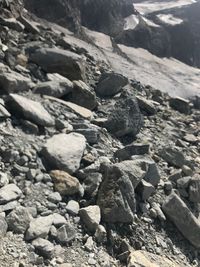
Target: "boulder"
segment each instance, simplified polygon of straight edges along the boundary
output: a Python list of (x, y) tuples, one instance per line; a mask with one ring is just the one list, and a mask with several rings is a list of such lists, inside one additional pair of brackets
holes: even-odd
[(150, 115), (148, 116), (155, 115), (157, 112), (157, 106), (160, 105), (156, 102), (152, 100), (145, 99), (144, 97), (138, 96), (136, 97), (141, 111), (142, 112), (146, 115)]
[(126, 161), (112, 165), (107, 165), (103, 166), (103, 174), (104, 178), (99, 190), (98, 196), (97, 203), (100, 207), (102, 215), (102, 219), (106, 222), (113, 223), (119, 222), (124, 223), (132, 223), (136, 209), (135, 189), (140, 182), (145, 176), (146, 172), (143, 168), (144, 168), (143, 164), (130, 160)]
[(26, 31), (27, 31), (34, 34), (39, 34), (40, 32), (40, 31), (35, 22), (31, 21), (27, 19), (21, 15), (18, 19), (19, 19), (19, 20), (24, 26)]
[(81, 219), (85, 225), (88, 230), (94, 233), (96, 231), (97, 227), (99, 224), (101, 219), (101, 215), (99, 206), (95, 205), (96, 206), (89, 206), (85, 208), (81, 208), (79, 211), (79, 214)]
[(0, 17), (0, 24), (6, 26), (11, 29), (15, 30), (19, 32), (22, 32), (24, 29), (24, 25), (18, 21), (14, 18), (10, 18), (6, 19), (7, 18)]
[(186, 159), (182, 151), (177, 147), (166, 147), (166, 148), (161, 149), (159, 153), (162, 158), (169, 164), (176, 167), (181, 167), (186, 164)]
[(176, 98), (171, 98), (169, 101), (169, 103), (170, 107), (171, 107), (176, 110), (179, 111), (179, 112), (187, 115), (191, 113), (191, 108), (190, 101), (186, 99), (179, 97), (174, 97)]
[(16, 94), (10, 94), (8, 98), (8, 100), (7, 104), (11, 111), (15, 116), (18, 112), (18, 114), (23, 116), (24, 118), (29, 120), (38, 125), (45, 126), (53, 126), (55, 122), (51, 115), (44, 108), (39, 102), (37, 102)]
[(111, 133), (119, 137), (130, 134), (131, 135), (136, 136), (139, 132), (142, 126), (143, 122), (142, 116), (136, 99), (135, 98), (132, 93), (127, 93), (129, 92), (124, 91), (119, 100), (117, 100), (115, 105), (114, 106), (111, 110), (107, 120), (104, 124), (104, 127)]
[(51, 258), (53, 257), (54, 251), (54, 245), (49, 241), (45, 239), (41, 238), (36, 238), (38, 239), (33, 240), (32, 244), (35, 248), (36, 252), (40, 255), (46, 258), (52, 259)]
[(128, 145), (123, 148), (120, 149), (115, 152), (114, 155), (117, 158), (121, 161), (130, 159), (132, 155), (141, 155), (148, 154), (149, 152), (150, 145), (148, 144), (137, 143), (133, 143), (133, 144)]
[(49, 139), (48, 139), (46, 144), (42, 150), (42, 154), (49, 164), (50, 169), (58, 169), (63, 170), (71, 174), (78, 170), (80, 166), (80, 162), (84, 151), (86, 147), (86, 141), (84, 136), (80, 134), (76, 133), (72, 133), (68, 134), (61, 134), (55, 135)]
[(200, 224), (199, 220), (195, 217), (184, 202), (177, 194), (173, 192), (168, 196), (163, 204), (162, 208), (165, 213), (177, 227), (180, 231), (191, 244), (197, 248), (200, 248)]
[(0, 189), (0, 205), (5, 204), (11, 201), (18, 199), (22, 194), (22, 192), (19, 187), (14, 184), (9, 184), (7, 185), (6, 185)]
[(96, 93), (101, 96), (107, 97), (108, 96), (112, 96), (118, 93), (122, 88), (123, 87), (128, 84), (128, 79), (120, 74), (114, 73), (103, 73), (101, 76), (99, 81), (95, 89)]
[(85, 69), (82, 60), (82, 58), (78, 55), (72, 52), (64, 50), (57, 48), (39, 48), (41, 49), (37, 49), (34, 53), (30, 54), (30, 61), (35, 63), (40, 66), (43, 70), (49, 73), (57, 73), (62, 75), (72, 80), (84, 80), (85, 76)]

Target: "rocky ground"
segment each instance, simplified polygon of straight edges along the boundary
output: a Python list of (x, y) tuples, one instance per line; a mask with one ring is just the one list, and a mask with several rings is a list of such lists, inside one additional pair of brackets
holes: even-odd
[(85, 42), (77, 39), (68, 31), (33, 17), (26, 13), (19, 17), (19, 9), (1, 3), (0, 31), (1, 46), (0, 55), (0, 143), (0, 267), (15, 267), (52, 266), (56, 267), (87, 266), (115, 267), (119, 266), (138, 267), (155, 267), (164, 266), (168, 267), (199, 266), (200, 258), (200, 128), (200, 111), (194, 107), (194, 103), (179, 97), (171, 97), (167, 94), (114, 71), (103, 50), (92, 43), (91, 38), (86, 48)]

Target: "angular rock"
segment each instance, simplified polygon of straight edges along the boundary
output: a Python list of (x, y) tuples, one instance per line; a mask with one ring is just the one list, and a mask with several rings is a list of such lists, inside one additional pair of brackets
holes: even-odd
[(15, 94), (10, 94), (8, 100), (8, 105), (11, 110), (11, 112), (15, 114), (18, 113), (23, 116), (27, 119), (30, 120), (38, 125), (45, 126), (52, 126), (55, 124), (54, 120), (51, 116), (44, 108), (40, 103), (36, 102), (19, 95)]
[(74, 131), (81, 134), (85, 136), (86, 139), (89, 144), (94, 144), (98, 143), (99, 137), (99, 127), (98, 127), (95, 125), (91, 124), (87, 122), (82, 122), (84, 123), (77, 123), (73, 124)]
[(22, 195), (22, 191), (14, 184), (10, 184), (6, 185), (0, 189), (0, 205), (5, 204), (11, 201), (18, 199)]
[(181, 113), (185, 114), (187, 115), (191, 113), (191, 106), (189, 101), (183, 98), (179, 97), (174, 97), (176, 98), (171, 98), (169, 101), (169, 105), (174, 109), (180, 112)]
[(71, 133), (69, 134), (62, 134), (54, 135), (52, 138), (48, 139), (46, 144), (42, 150), (42, 153), (44, 157), (50, 165), (51, 170), (52, 169), (60, 169), (69, 172), (70, 175), (80, 168), (80, 162), (84, 151), (86, 147), (86, 141), (84, 136), (80, 134), (76, 133)]
[(142, 180), (138, 187), (137, 191), (138, 191), (141, 196), (142, 200), (144, 201), (148, 200), (148, 199), (155, 191), (155, 187), (151, 184), (144, 180)]
[(8, 184), (9, 184), (9, 178), (7, 174), (8, 173), (0, 172), (0, 187), (2, 187)]
[(101, 76), (99, 81), (95, 89), (96, 93), (101, 96), (112, 96), (118, 93), (122, 88), (123, 87), (128, 84), (128, 79), (120, 74), (114, 73), (103, 73)]
[(150, 145), (148, 144), (137, 143), (133, 143), (133, 144), (125, 146), (125, 147), (116, 151), (114, 155), (117, 158), (121, 161), (130, 159), (132, 155), (141, 155), (148, 154), (149, 152)]
[(54, 170), (50, 172), (50, 174), (54, 182), (54, 187), (56, 192), (57, 190), (62, 196), (66, 196), (73, 195), (79, 192), (80, 188), (80, 184), (78, 179), (72, 176), (66, 172), (57, 170)]
[(69, 101), (84, 107), (88, 109), (93, 110), (97, 105), (97, 101), (95, 93), (93, 93), (89, 87), (82, 81), (74, 81), (73, 84), (73, 89), (69, 97)]
[(26, 31), (27, 31), (34, 34), (39, 34), (40, 32), (40, 31), (34, 22), (29, 20), (22, 16), (21, 17), (20, 15), (19, 20), (24, 26)]
[(152, 116), (150, 115), (155, 115), (157, 111), (157, 109), (158, 103), (154, 101), (143, 98), (145, 97), (137, 96), (136, 98), (137, 100), (141, 111), (145, 113), (147, 115)]
[(163, 204), (162, 208), (163, 210), (166, 214), (172, 221), (177, 227), (180, 231), (191, 244), (198, 248), (200, 248), (200, 224), (199, 220), (195, 217), (183, 201), (178, 195), (173, 192), (173, 193), (168, 196)]
[(125, 161), (112, 165), (108, 165), (104, 166), (104, 178), (99, 190), (97, 202), (101, 210), (102, 218), (105, 222), (116, 223), (116, 222), (129, 223), (133, 221), (134, 215), (136, 208), (135, 189), (140, 182), (144, 177), (146, 173), (144, 169), (145, 166), (139, 162), (131, 161)]
[(15, 233), (20, 234), (24, 234), (27, 229), (29, 226), (30, 222), (32, 218), (32, 217), (26, 208), (19, 206), (20, 207), (16, 207), (13, 211), (12, 210), (6, 218), (6, 220), (8, 224), (9, 230), (11, 230)]
[(191, 179), (189, 187), (189, 197), (190, 201), (196, 203), (200, 203), (200, 176), (196, 176), (198, 177), (193, 177), (195, 178)]
[(7, 232), (8, 226), (6, 221), (5, 218), (4, 219), (1, 215), (0, 218), (0, 241), (1, 239), (1, 238), (5, 236)]
[(95, 205), (96, 206), (89, 206), (85, 208), (81, 208), (79, 211), (79, 214), (81, 219), (85, 225), (88, 230), (92, 232), (95, 232), (100, 222), (101, 218), (101, 214), (99, 206)]
[(14, 18), (10, 18), (6, 19), (2, 17), (0, 17), (0, 24), (6, 26), (11, 29), (13, 29), (17, 31), (22, 32), (24, 29), (24, 25), (18, 21)]
[(77, 215), (79, 213), (80, 207), (78, 202), (73, 200), (70, 200), (67, 205), (66, 208), (67, 212), (72, 215)]
[(132, 93), (129, 93), (124, 91), (120, 98), (116, 103), (112, 110), (111, 110), (107, 120), (104, 124), (104, 127), (110, 132), (118, 137), (119, 137), (130, 134), (134, 136), (136, 136), (139, 132), (142, 126), (143, 122), (142, 116), (136, 99), (135, 98)]
[(64, 217), (58, 213), (54, 213), (52, 216), (52, 224), (57, 227), (61, 227), (62, 225), (66, 224), (67, 221), (66, 221), (65, 217)]
[(76, 236), (76, 231), (73, 226), (69, 223), (66, 223), (66, 224), (60, 227), (57, 231), (57, 240), (62, 244), (66, 244), (74, 240)]
[(85, 191), (86, 196), (90, 196), (88, 197), (93, 198), (97, 195), (99, 187), (102, 181), (102, 174), (97, 172), (92, 172), (87, 174), (85, 179), (84, 180), (83, 186)]
[(61, 202), (62, 198), (59, 192), (53, 192), (48, 195), (48, 200), (51, 202), (56, 204), (57, 203)]
[(72, 52), (64, 50), (57, 48), (40, 48), (42, 49), (37, 49), (35, 52), (30, 55), (30, 61), (31, 61), (37, 64), (42, 67), (43, 70), (49, 73), (57, 73), (62, 75), (72, 80), (84, 80), (85, 76), (85, 69), (82, 60), (82, 58), (78, 55)]
[(32, 244), (35, 248), (36, 252), (40, 255), (46, 258), (52, 259), (51, 258), (53, 257), (54, 251), (54, 245), (49, 241), (45, 239), (41, 238), (36, 238), (38, 239), (33, 240)]
[(11, 117), (11, 115), (4, 106), (0, 104), (0, 118), (7, 118)]
[(173, 166), (177, 167), (181, 167), (186, 164), (186, 159), (182, 151), (177, 147), (166, 147), (168, 148), (163, 148), (159, 153), (162, 158), (168, 163)]

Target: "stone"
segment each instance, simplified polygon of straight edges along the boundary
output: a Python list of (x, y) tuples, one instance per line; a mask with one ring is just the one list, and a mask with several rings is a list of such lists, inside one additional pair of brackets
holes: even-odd
[(96, 231), (97, 227), (99, 224), (101, 220), (101, 214), (99, 206), (95, 205), (93, 206), (89, 206), (85, 208), (81, 208), (79, 211), (79, 214), (81, 219), (88, 230), (94, 233)]
[(157, 113), (157, 109), (158, 103), (152, 100), (145, 99), (144, 97), (138, 96), (136, 98), (138, 102), (141, 112), (142, 112), (146, 115), (150, 115), (148, 116), (155, 115)]
[(62, 198), (59, 192), (53, 192), (48, 195), (48, 200), (51, 202), (56, 204), (62, 201)]
[(111, 133), (118, 137), (121, 137), (129, 134), (135, 136), (139, 133), (141, 128), (143, 124), (143, 120), (137, 101), (132, 93), (127, 93), (129, 92), (124, 91), (121, 95), (120, 99), (116, 101), (116, 103), (112, 109), (111, 107), (111, 110), (107, 120), (104, 124), (104, 127)]
[(168, 148), (163, 148), (159, 153), (162, 158), (169, 164), (176, 167), (180, 167), (181, 168), (186, 163), (186, 159), (182, 151), (177, 147), (166, 147)]
[(11, 211), (12, 210), (18, 206), (19, 204), (20, 203), (16, 200), (9, 202), (8, 203), (4, 205), (0, 205), (0, 213), (3, 212)]
[(102, 181), (102, 174), (97, 172), (92, 172), (87, 174), (85, 179), (84, 180), (83, 186), (85, 193), (85, 195), (91, 198), (97, 197), (96, 196), (98, 192), (99, 187)]
[(66, 208), (67, 212), (72, 215), (77, 215), (79, 213), (80, 207), (78, 202), (73, 200), (70, 200), (67, 205)]
[(32, 217), (26, 207), (19, 206), (12, 210), (6, 218), (6, 220), (8, 224), (9, 230), (11, 230), (15, 233), (20, 234), (24, 234), (27, 229), (29, 226), (30, 222), (32, 218)]
[(150, 145), (148, 144), (137, 143), (133, 143), (133, 144), (128, 145), (123, 148), (120, 149), (115, 152), (114, 155), (117, 158), (121, 161), (125, 160), (129, 160), (133, 155), (141, 155), (148, 154), (149, 152)]
[(60, 81), (54, 80), (56, 81), (51, 81), (43, 82), (38, 84), (33, 88), (33, 92), (37, 94), (53, 96), (53, 97), (57, 97), (59, 98), (64, 96), (71, 92), (73, 88), (73, 83), (69, 80), (67, 78), (63, 77)]
[(0, 86), (3, 91), (7, 93), (15, 93), (19, 92), (28, 91), (33, 85), (30, 79), (20, 74), (9, 69), (8, 66), (6, 69), (2, 63), (0, 63)]
[(66, 172), (57, 170), (54, 170), (50, 172), (50, 174), (52, 178), (54, 183), (54, 187), (55, 191), (58, 191), (62, 196), (66, 196), (73, 195), (79, 192), (80, 188), (80, 184), (78, 179), (72, 176)]
[(57, 227), (59, 227), (65, 224), (66, 224), (67, 221), (66, 221), (65, 217), (64, 217), (58, 213), (54, 213), (52, 216), (52, 224)]
[(76, 231), (74, 227), (69, 223), (66, 223), (66, 224), (60, 227), (57, 231), (57, 240), (62, 244), (66, 244), (74, 240), (76, 236)]
[(83, 81), (79, 80), (80, 81), (73, 81), (73, 89), (69, 97), (69, 101), (86, 108), (90, 110), (92, 110), (96, 108), (97, 106), (97, 101), (95, 93), (91, 91), (91, 90), (88, 85), (86, 85)]
[(6, 185), (0, 189), (0, 205), (5, 204), (9, 202), (14, 200), (19, 199), (22, 194), (22, 192), (19, 188), (19, 187), (14, 184), (9, 184), (7, 185)]
[(40, 32), (39, 28), (36, 26), (36, 23), (27, 19), (21, 15), (18, 19), (19, 19), (19, 20), (24, 26), (26, 31), (27, 31), (34, 34), (39, 34)]
[(3, 238), (6, 234), (8, 229), (8, 227), (7, 223), (4, 217), (0, 216), (0, 241), (2, 237)]
[(105, 227), (102, 225), (98, 225), (95, 232), (95, 238), (96, 242), (102, 244), (100, 243), (105, 243), (107, 240), (107, 233)]
[(74, 123), (73, 125), (74, 131), (81, 134), (85, 136), (86, 139), (89, 144), (94, 144), (98, 143), (99, 137), (100, 128), (96, 126), (87, 122), (83, 122), (85, 123)]
[(9, 113), (8, 111), (4, 106), (0, 104), (0, 118), (7, 118), (11, 117), (10, 111)]
[(134, 160), (128, 160), (130, 161), (125, 161), (111, 165), (107, 165), (103, 166), (103, 181), (99, 189), (97, 203), (100, 207), (103, 221), (111, 223), (117, 223), (115, 222), (125, 223), (129, 223), (133, 222), (134, 214), (136, 210), (135, 189), (144, 177), (146, 173), (146, 166), (142, 166), (144, 165), (139, 162), (135, 162)]
[(174, 97), (176, 98), (171, 98), (169, 101), (169, 103), (170, 107), (171, 107), (176, 110), (179, 111), (179, 112), (187, 115), (191, 113), (191, 106), (189, 100), (187, 100), (183, 98), (179, 97)]
[(84, 246), (85, 250), (89, 252), (92, 252), (94, 248), (94, 242), (92, 237), (91, 236), (89, 237), (88, 238)]
[(120, 74), (116, 73), (103, 73), (100, 78), (95, 90), (98, 95), (106, 97), (115, 95), (116, 94), (125, 86), (128, 84), (128, 79)]
[(62, 263), (64, 264), (60, 264), (59, 267), (73, 267), (72, 264), (68, 263)]
[(138, 187), (137, 191), (138, 191), (141, 196), (142, 200), (144, 201), (148, 200), (151, 195), (155, 192), (155, 187), (151, 184), (144, 180), (142, 180)]
[(25, 238), (27, 241), (35, 239), (39, 237), (44, 238), (47, 236), (50, 230), (50, 228), (53, 223), (53, 219), (52, 215), (48, 215), (50, 216), (39, 217), (31, 220), (29, 227), (27, 230)]
[(195, 176), (197, 177), (192, 178), (190, 182), (189, 189), (189, 200), (192, 202), (196, 203), (200, 203), (200, 176)]
[(40, 66), (43, 70), (49, 73), (57, 73), (66, 77), (70, 79), (71, 80), (84, 80), (85, 76), (85, 68), (81, 56), (69, 51), (60, 49), (58, 48), (42, 48), (38, 49), (34, 52), (30, 54), (30, 61), (35, 63)]
[(199, 141), (200, 143), (200, 139), (196, 136), (193, 134), (186, 134), (183, 138), (183, 140), (187, 142), (196, 145), (194, 144), (198, 144)]
[(51, 258), (53, 257), (54, 251), (54, 245), (49, 241), (45, 239), (41, 238), (36, 238), (38, 239), (33, 240), (32, 244), (35, 248), (36, 252), (40, 255), (46, 258), (52, 259)]
[(42, 153), (44, 157), (50, 165), (51, 169), (60, 169), (70, 173), (71, 174), (78, 170), (80, 166), (80, 162), (83, 155), (83, 153), (86, 147), (86, 140), (84, 136), (80, 134), (76, 133), (72, 133), (68, 134), (61, 134), (55, 135), (49, 139), (48, 139), (46, 144), (42, 150)]
[(38, 125), (43, 126), (52, 126), (55, 124), (54, 120), (50, 114), (45, 110), (43, 106), (39, 103), (24, 97), (16, 94), (10, 94), (9, 97), (8, 101), (8, 105), (11, 110), (11, 112), (15, 114), (17, 113), (23, 116), (24, 118), (29, 120)]
[(9, 178), (7, 174), (7, 173), (0, 172), (0, 187), (2, 187), (9, 184)]
[(183, 201), (177, 194), (173, 192), (166, 199), (163, 204), (162, 208), (163, 210), (170, 219), (190, 243), (197, 248), (200, 248), (200, 223), (198, 219), (194, 216), (187, 206)]
[(15, 30), (19, 32), (22, 32), (24, 29), (24, 25), (18, 21), (14, 18), (10, 18), (6, 19), (7, 18), (0, 17), (0, 24), (6, 26), (11, 29)]

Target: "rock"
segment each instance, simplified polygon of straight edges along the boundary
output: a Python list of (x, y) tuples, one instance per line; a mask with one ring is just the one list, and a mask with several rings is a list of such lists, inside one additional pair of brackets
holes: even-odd
[(52, 224), (56, 226), (56, 227), (60, 227), (65, 224), (66, 224), (67, 221), (66, 221), (65, 217), (64, 217), (58, 213), (54, 213), (52, 216)]
[(59, 267), (73, 267), (72, 264), (68, 263), (62, 263), (64, 264), (60, 264)]
[(48, 195), (48, 200), (51, 202), (56, 204), (62, 201), (62, 198), (59, 192), (53, 192)]
[(24, 29), (24, 25), (18, 21), (14, 18), (10, 18), (6, 19), (7, 18), (0, 17), (0, 24), (6, 26), (11, 29), (15, 30), (19, 32), (22, 32)]
[(102, 181), (102, 175), (101, 173), (93, 172), (92, 173), (88, 173), (85, 179), (84, 180), (83, 186), (85, 191), (85, 194), (91, 198), (93, 198), (97, 195), (99, 187)]
[(4, 106), (0, 104), (0, 118), (7, 118), (11, 117), (11, 115), (8, 111)]
[(94, 248), (94, 242), (92, 237), (91, 236), (89, 237), (88, 238), (84, 246), (85, 250), (89, 252), (92, 252)]
[(6, 218), (6, 220), (8, 224), (9, 230), (11, 230), (15, 233), (20, 234), (24, 234), (27, 229), (29, 226), (30, 222), (32, 218), (32, 217), (26, 208), (19, 206), (20, 207), (16, 207), (13, 211), (12, 210)]
[(55, 190), (59, 192), (62, 196), (66, 196), (73, 195), (79, 192), (80, 188), (80, 184), (78, 179), (72, 176), (66, 172), (57, 170), (55, 170), (50, 172), (50, 174), (54, 182), (54, 186)]
[(155, 191), (155, 187), (151, 184), (144, 180), (142, 180), (138, 187), (137, 191), (138, 191), (141, 196), (142, 200), (144, 201), (148, 200), (148, 199)]
[(17, 200), (13, 200), (15, 201), (8, 202), (8, 203), (4, 205), (0, 205), (0, 213), (3, 212), (10, 211), (17, 207), (19, 204)]
[(192, 134), (187, 134), (183, 137), (184, 141), (185, 141), (195, 145), (196, 143), (197, 145), (199, 141), (200, 143), (200, 139), (199, 138)]
[(36, 252), (40, 255), (45, 257), (46, 258), (50, 258), (50, 260), (53, 256), (54, 252), (54, 245), (49, 241), (45, 239), (41, 238), (36, 238), (38, 239), (33, 240), (32, 244), (35, 248)]
[(186, 164), (186, 159), (182, 151), (177, 147), (168, 147), (163, 149), (162, 149), (159, 153), (162, 158), (169, 164), (176, 167), (181, 167)]
[(196, 203), (200, 203), (200, 176), (195, 176), (197, 177), (192, 178), (190, 182), (189, 189), (189, 200), (192, 202)]
[(98, 143), (99, 137), (100, 128), (96, 126), (87, 122), (83, 122), (85, 123), (77, 123), (73, 124), (74, 131), (81, 134), (85, 136), (86, 139), (89, 144), (94, 144)]
[(39, 237), (44, 238), (48, 235), (50, 228), (53, 223), (53, 219), (52, 215), (48, 215), (50, 216), (43, 217), (39, 217), (35, 219), (32, 219), (31, 221), (25, 237), (27, 241), (35, 239)]
[(95, 93), (91, 91), (91, 89), (82, 81), (74, 81), (73, 84), (73, 89), (70, 96), (69, 97), (69, 101), (86, 108), (90, 110), (93, 110), (97, 105), (97, 101)]
[(40, 32), (40, 31), (34, 22), (27, 19), (21, 15), (18, 19), (19, 19), (19, 20), (24, 26), (26, 31), (27, 31), (34, 34), (39, 34)]
[(40, 48), (42, 49), (37, 49), (34, 53), (30, 54), (30, 60), (40, 66), (45, 71), (49, 73), (57, 73), (66, 77), (72, 80), (84, 80), (85, 76), (85, 69), (82, 60), (82, 58), (78, 55), (72, 52), (64, 50), (57, 48)]
[(112, 96), (118, 93), (122, 88), (123, 87), (128, 84), (128, 79), (120, 74), (114, 73), (103, 73), (101, 76), (99, 81), (95, 89), (95, 90), (98, 95), (106, 97), (107, 96)]
[(133, 144), (125, 146), (125, 147), (116, 151), (114, 155), (117, 158), (121, 161), (130, 159), (132, 155), (141, 155), (148, 154), (149, 152), (150, 145), (148, 144), (137, 143), (133, 143)]
[(33, 85), (30, 79), (20, 74), (9, 69), (8, 67), (5, 69), (3, 64), (1, 62), (0, 64), (0, 86), (3, 91), (7, 93), (15, 93), (19, 92), (28, 91), (32, 86)]
[[(53, 96), (53, 97), (57, 97), (59, 98), (64, 96), (71, 92), (73, 88), (73, 84), (69, 79), (62, 77), (65, 78), (60, 81), (49, 81), (37, 84), (33, 89), (33, 92), (37, 94)], [(67, 80), (64, 80), (65, 79)]]
[(19, 113), (19, 114), (24, 116), (24, 118), (25, 118), (32, 121), (32, 122), (42, 126), (53, 126), (55, 122), (54, 123), (54, 119), (51, 116), (44, 108), (40, 103), (36, 102), (19, 95), (15, 94), (10, 94), (8, 100), (8, 105), (11, 110), (13, 114)]
[(97, 243), (102, 243), (106, 242), (107, 238), (107, 233), (105, 227), (102, 225), (98, 225), (96, 229), (95, 235), (95, 239)]
[(46, 144), (42, 150), (42, 153), (44, 157), (50, 165), (51, 169), (60, 169), (68, 172), (71, 174), (78, 170), (80, 166), (80, 162), (84, 151), (86, 146), (86, 141), (84, 136), (80, 134), (76, 133), (71, 133), (69, 134), (62, 134), (54, 135), (52, 138), (48, 139)]
[(169, 105), (174, 109), (180, 112), (181, 113), (185, 114), (187, 115), (191, 113), (191, 106), (189, 101), (185, 99), (178, 97), (174, 97), (176, 98), (171, 98), (169, 101)]
[(11, 201), (18, 199), (22, 195), (22, 191), (14, 184), (10, 184), (6, 185), (0, 189), (0, 205), (5, 204)]
[(186, 205), (181, 199), (178, 195), (173, 192), (173, 193), (168, 196), (163, 204), (162, 208), (163, 210), (166, 214), (172, 221), (189, 242), (197, 248), (200, 248), (200, 223), (198, 220), (192, 213)]
[(108, 165), (104, 166), (104, 175), (103, 181), (100, 187), (98, 195), (97, 203), (100, 207), (102, 216), (102, 218), (105, 222), (114, 223), (118, 222), (125, 223), (132, 223), (136, 209), (135, 189), (140, 182), (144, 177), (146, 173), (141, 163), (129, 160), (131, 161), (125, 161), (112, 165)]
[(80, 214), (81, 219), (85, 225), (88, 230), (94, 233), (97, 228), (97, 227), (99, 224), (101, 219), (101, 215), (99, 206), (95, 205), (96, 206), (89, 206), (85, 208), (81, 208), (79, 211), (79, 216)]
[(4, 219), (1, 215), (0, 218), (0, 241), (1, 239), (2, 238), (6, 235), (8, 227), (7, 223), (5, 219), (5, 217)]
[(79, 212), (80, 207), (78, 202), (73, 200), (70, 200), (67, 205), (66, 208), (67, 212), (72, 215), (77, 215)]
[(9, 184), (9, 178), (7, 174), (7, 173), (0, 172), (0, 187), (2, 187)]
[(143, 97), (139, 96), (136, 97), (137, 100), (141, 111), (144, 112), (145, 115), (150, 115), (148, 116), (155, 115), (157, 113), (157, 109), (158, 103), (152, 100), (148, 100)]
[(76, 236), (76, 231), (73, 226), (69, 223), (66, 223), (66, 224), (60, 227), (57, 231), (57, 240), (62, 244), (66, 244), (74, 240)]
[(118, 137), (119, 137), (130, 134), (134, 136), (136, 136), (139, 132), (142, 126), (143, 122), (142, 115), (141, 115), (137, 101), (133, 95), (124, 91), (121, 95), (120, 99), (118, 100), (117, 101), (115, 105), (111, 110), (107, 120), (104, 124), (104, 127), (110, 132)]

